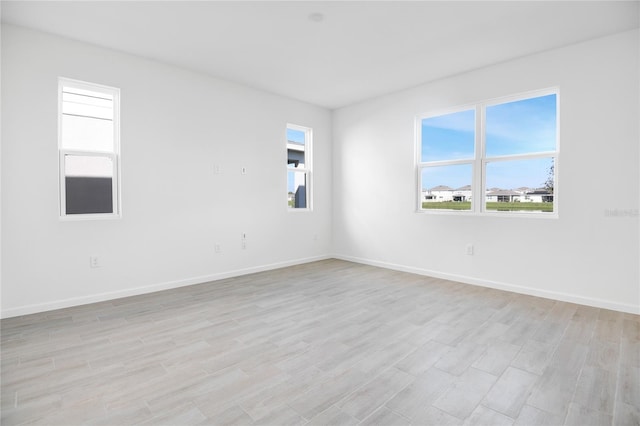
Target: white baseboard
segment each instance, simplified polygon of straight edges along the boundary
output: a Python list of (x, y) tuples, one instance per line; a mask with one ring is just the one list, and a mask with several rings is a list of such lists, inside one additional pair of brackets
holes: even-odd
[(571, 294), (551, 291), (475, 278), (380, 261), (350, 256), (334, 254), (330, 255), (305, 258), (235, 270), (208, 275), (138, 287), (114, 292), (107, 292), (91, 295), (17, 307), (4, 310), (0, 313), (0, 318), (7, 318), (43, 312), (144, 294), (245, 275), (333, 258), (362, 264), (438, 278), (474, 285), (556, 300), (640, 315), (640, 306), (587, 297)]
[(334, 254), (332, 258), (358, 263), (394, 270), (449, 280), (474, 285), (550, 299), (623, 312), (640, 315), (640, 305), (636, 305), (616, 302), (602, 299), (591, 298), (573, 294), (545, 290), (493, 281), (460, 275), (447, 273), (374, 260), (356, 257)]
[(291, 266), (329, 259), (332, 256), (318, 256), (314, 257), (304, 258), (229, 271), (208, 275), (189, 278), (182, 280), (177, 280), (112, 292), (107, 292), (37, 304), (27, 305), (19, 307), (3, 310), (0, 316), (2, 318), (7, 318), (49, 311), (93, 303), (106, 301), (171, 289), (229, 278)]

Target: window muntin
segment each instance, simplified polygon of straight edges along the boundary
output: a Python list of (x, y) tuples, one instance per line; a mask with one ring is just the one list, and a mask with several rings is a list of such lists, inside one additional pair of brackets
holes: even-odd
[[(417, 128), (419, 200), (418, 211), (467, 211), (476, 213), (515, 212), (557, 216), (556, 186), (558, 146), (558, 90), (546, 90), (475, 105), (444, 114), (419, 117)], [(453, 165), (472, 165), (469, 180), (466, 184), (455, 179), (461, 175)], [(473, 151), (469, 148), (473, 136)], [(434, 178), (443, 181), (436, 184)]]
[(312, 129), (298, 125), (288, 124), (286, 133), (287, 139), (287, 204), (290, 210), (311, 210), (311, 155)]
[(118, 217), (120, 212), (119, 199), (119, 89), (61, 78), (59, 82), (59, 96), (60, 100), (59, 113), (60, 211), (61, 217), (74, 218)]

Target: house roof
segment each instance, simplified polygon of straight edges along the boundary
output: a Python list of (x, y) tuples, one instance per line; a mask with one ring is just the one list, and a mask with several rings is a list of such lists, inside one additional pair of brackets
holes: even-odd
[(456, 191), (470, 191), (472, 189), (471, 186), (472, 185), (466, 185), (456, 189)]
[(498, 195), (496, 196), (506, 195), (510, 196), (517, 195), (521, 195), (520, 193), (515, 191), (509, 190), (500, 190), (491, 191), (486, 194), (487, 195)]
[(445, 185), (438, 185), (438, 186), (431, 188), (430, 191), (453, 191), (453, 188), (450, 187)]

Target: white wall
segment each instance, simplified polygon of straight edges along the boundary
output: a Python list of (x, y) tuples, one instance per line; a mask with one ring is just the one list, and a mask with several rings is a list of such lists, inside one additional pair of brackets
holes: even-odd
[[(2, 26), (2, 315), (12, 316), (183, 285), (326, 257), (331, 250), (331, 115), (328, 110), (247, 88), (167, 65), (20, 28)], [(57, 113), (57, 78), (61, 76), (113, 86), (121, 88), (122, 194), (123, 219), (103, 221), (61, 221), (58, 216)], [(291, 212), (287, 209), (285, 131), (287, 122), (314, 128), (314, 212)], [(89, 269), (89, 255), (98, 255), (103, 267)], [(248, 234), (248, 249), (240, 250), (241, 231)], [(214, 164), (221, 166), (222, 174), (214, 175)], [(222, 253), (214, 253), (214, 243), (221, 244)], [(249, 173), (241, 177), (240, 168), (246, 166)]]
[[(521, 292), (640, 313), (638, 217), (607, 215), (607, 210), (631, 213), (639, 208), (639, 33), (635, 31), (514, 60), (333, 112), (326, 110), (148, 60), (7, 25), (2, 27), (2, 54), (1, 253), (2, 317), (6, 317), (184, 285), (326, 257), (330, 252), (341, 258)], [(561, 132), (559, 220), (415, 214), (414, 116), (424, 112), (552, 86), (560, 86)], [(57, 122), (57, 76), (63, 76), (122, 88), (122, 146), (123, 218), (119, 220), (70, 222), (58, 219)], [(284, 131), (287, 122), (314, 128), (314, 212), (287, 212)], [(89, 269), (89, 255), (100, 256), (102, 268)], [(240, 250), (240, 232), (248, 233), (248, 250)], [(475, 255), (465, 256), (465, 244), (475, 243)], [(601, 195), (599, 204), (589, 203), (594, 193)], [(214, 164), (221, 165), (222, 175), (213, 174)], [(214, 243), (222, 245), (222, 253), (214, 253)], [(239, 175), (241, 166), (249, 168), (246, 176)]]
[[(339, 257), (367, 263), (564, 300), (640, 313), (639, 240), (639, 172), (639, 33), (632, 31), (522, 58), (453, 77), (335, 111), (333, 119), (334, 201), (334, 253)], [(556, 86), (560, 89), (559, 219), (536, 219), (517, 217), (480, 217), (416, 213), (416, 177), (414, 159), (414, 117), (419, 114), (493, 98)], [(465, 255), (466, 243), (475, 244), (475, 255)], [(607, 209), (620, 211), (618, 216), (607, 215)], [(599, 202), (590, 202), (597, 193)]]

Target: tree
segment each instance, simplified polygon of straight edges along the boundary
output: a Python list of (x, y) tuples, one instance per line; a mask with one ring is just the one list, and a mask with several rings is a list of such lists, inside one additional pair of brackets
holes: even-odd
[(554, 193), (554, 182), (555, 178), (554, 165), (554, 159), (552, 159), (552, 161), (548, 171), (547, 178), (543, 185), (546, 190), (551, 193)]

